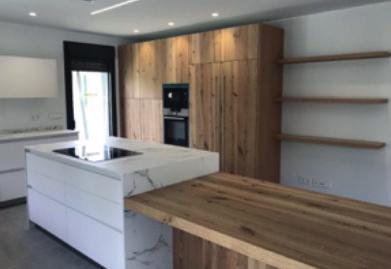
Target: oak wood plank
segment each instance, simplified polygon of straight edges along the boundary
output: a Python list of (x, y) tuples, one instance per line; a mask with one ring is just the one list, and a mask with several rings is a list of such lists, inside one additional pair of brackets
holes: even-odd
[(386, 58), (391, 57), (391, 53), (387, 51), (373, 51), (373, 52), (351, 53), (346, 54), (326, 55), (315, 56), (305, 57), (298, 57), (282, 59), (278, 61), (281, 64), (297, 64), (306, 63), (323, 62), (336, 61), (359, 60), (367, 59), (382, 58)]
[(281, 141), (302, 142), (300, 143), (318, 144), (329, 145), (347, 147), (365, 149), (380, 149), (386, 146), (386, 143), (382, 142), (364, 140), (348, 139), (325, 137), (310, 136), (291, 134), (280, 134), (276, 137)]
[[(125, 200), (126, 208), (146, 215), (204, 240), (194, 245), (205, 250), (205, 240), (250, 258), (242, 261), (249, 268), (264, 268), (272, 266), (285, 269), (312, 268), (387, 268), (391, 262), (391, 208), (376, 205), (344, 198), (294, 189), (262, 181), (230, 174), (220, 173), (189, 181), (166, 188), (143, 194)], [(202, 256), (201, 258), (208, 266), (214, 264), (211, 257)], [(181, 236), (183, 246), (187, 245), (186, 237), (191, 236), (186, 234)], [(207, 249), (209, 253), (214, 251)], [(186, 257), (192, 253), (186, 253)]]
[(284, 96), (286, 97), (278, 98), (275, 100), (278, 102), (288, 102), (309, 103), (329, 103), (334, 104), (332, 103), (339, 104), (384, 104), (388, 103), (388, 99), (386, 98), (365, 98), (343, 97), (307, 97), (301, 96), (303, 97), (295, 96)]

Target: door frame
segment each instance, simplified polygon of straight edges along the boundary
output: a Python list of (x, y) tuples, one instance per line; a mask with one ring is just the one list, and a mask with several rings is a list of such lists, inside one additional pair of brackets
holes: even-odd
[(115, 53), (116, 49), (114, 46), (110, 46), (75, 42), (65, 41), (63, 43), (64, 56), (65, 88), (66, 114), (67, 128), (73, 130), (75, 129), (75, 122), (73, 108), (72, 70), (76, 70), (73, 67), (73, 62), (76, 61), (87, 65), (78, 70), (91, 71), (104, 71), (109, 73), (109, 83), (110, 85), (108, 94), (109, 106), (109, 134), (112, 136), (117, 136), (118, 132), (117, 123), (117, 106), (116, 83)]

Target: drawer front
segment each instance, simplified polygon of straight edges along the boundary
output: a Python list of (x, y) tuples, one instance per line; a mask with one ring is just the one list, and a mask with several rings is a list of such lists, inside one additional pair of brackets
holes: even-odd
[(26, 174), (25, 170), (18, 170), (20, 171), (16, 171), (7, 173), (0, 173), (0, 202), (19, 198), (26, 197), (27, 193), (27, 189)]
[(65, 185), (63, 182), (56, 180), (53, 179), (40, 174), (30, 169), (27, 171), (27, 175), (29, 183), (28, 184), (35, 190), (43, 194), (52, 199), (64, 204), (65, 202)]
[(112, 229), (87, 217), (72, 210), (68, 209), (67, 212), (67, 222), (68, 244), (75, 248), (90, 258), (106, 268), (113, 269), (125, 269), (124, 244), (123, 234)]
[(94, 173), (54, 161), (29, 154), (27, 154), (28, 169), (41, 174), (49, 178), (64, 182), (64, 183), (73, 187), (95, 195), (104, 199), (121, 204), (122, 202), (122, 184), (120, 180)]
[(29, 219), (62, 240), (66, 241), (67, 237), (66, 220), (66, 208), (62, 205), (48, 198), (32, 189), (28, 189), (28, 205)]
[(24, 148), (29, 145), (46, 144), (50, 143), (54, 143), (64, 141), (70, 141), (75, 140), (78, 136), (70, 136), (68, 137), (63, 137), (40, 139), (28, 140), (0, 143), (0, 171), (5, 171), (15, 169), (25, 168), (25, 155)]
[(25, 167), (25, 163), (24, 150), (25, 143), (23, 142), (15, 142), (11, 143), (8, 143), (0, 144), (0, 171), (5, 171), (15, 169), (20, 169)]
[(118, 204), (87, 193), (80, 190), (67, 185), (65, 191), (65, 195), (66, 205), (73, 209), (99, 221), (104, 223), (111, 227), (120, 231), (123, 231), (123, 213), (122, 206)]

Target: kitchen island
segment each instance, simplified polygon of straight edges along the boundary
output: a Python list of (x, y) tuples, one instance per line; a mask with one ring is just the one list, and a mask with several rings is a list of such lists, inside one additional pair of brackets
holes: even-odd
[(263, 269), (267, 268), (292, 269), (382, 269), (391, 268), (391, 208), (339, 197), (301, 190), (249, 178), (221, 173), (203, 177), (158, 190), (127, 198), (125, 204), (126, 209), (155, 219), (176, 228), (174, 235), (174, 269), (198, 269), (202, 268), (225, 269)]
[[(156, 268), (169, 269), (173, 267), (172, 252), (172, 231), (171, 227), (124, 208), (124, 198), (125, 198), (219, 171), (219, 154), (209, 152), (165, 145), (109, 137), (104, 143), (89, 144), (81, 141), (75, 141), (26, 147), (26, 153), (28, 188), (28, 211), (30, 222), (38, 225), (101, 265), (110, 269), (131, 269)], [(121, 157), (124, 151), (131, 152), (131, 156)], [(116, 158), (111, 160), (99, 161), (101, 159)]]

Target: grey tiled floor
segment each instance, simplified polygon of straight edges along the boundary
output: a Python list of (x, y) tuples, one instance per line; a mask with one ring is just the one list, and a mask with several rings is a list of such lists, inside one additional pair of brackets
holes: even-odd
[(27, 217), (26, 206), (22, 205), (0, 210), (0, 269), (83, 269), (95, 269), (100, 267), (80, 255), (46, 233), (36, 227), (29, 229)]

